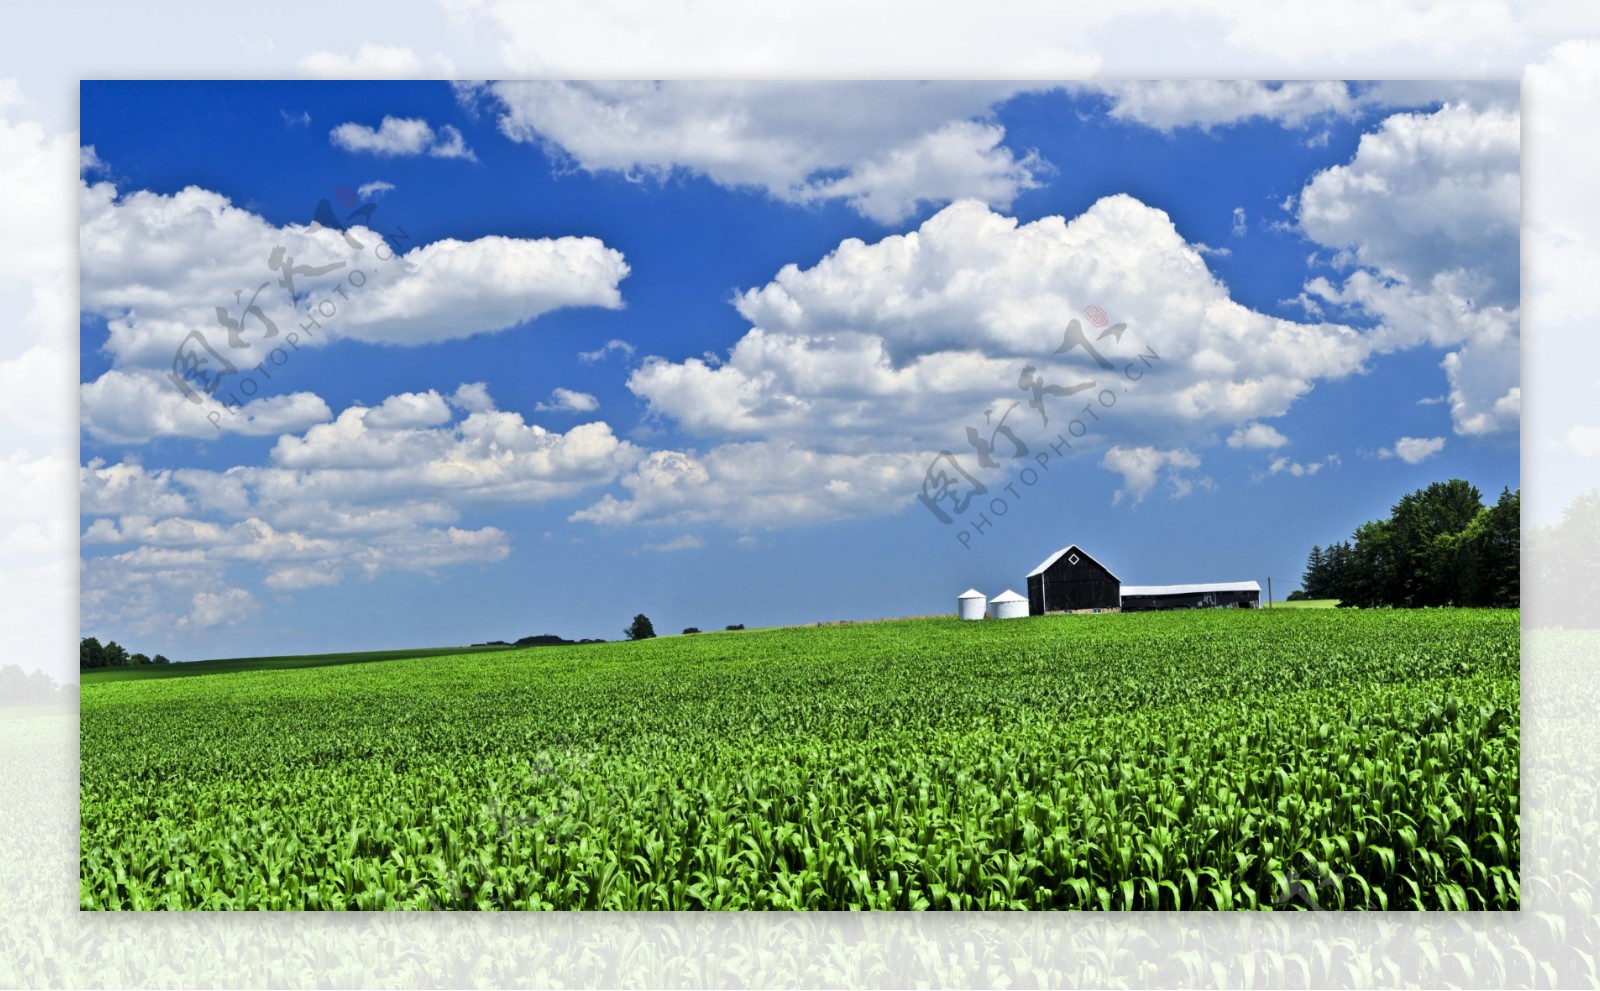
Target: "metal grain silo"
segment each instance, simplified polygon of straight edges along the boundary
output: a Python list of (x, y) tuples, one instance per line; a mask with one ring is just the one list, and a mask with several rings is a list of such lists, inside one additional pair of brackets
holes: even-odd
[(999, 619), (1021, 618), (1029, 615), (1029, 606), (1028, 599), (1008, 589), (1000, 595), (991, 600), (990, 604), (994, 618)]
[(969, 589), (958, 598), (958, 615), (961, 620), (982, 620), (985, 616), (987, 600), (985, 596), (974, 589)]

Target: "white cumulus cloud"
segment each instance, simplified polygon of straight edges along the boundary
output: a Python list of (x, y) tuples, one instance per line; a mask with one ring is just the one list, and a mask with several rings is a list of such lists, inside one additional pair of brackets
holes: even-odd
[(1293, 82), (1272, 83), (1244, 80), (1162, 80), (1087, 83), (1083, 88), (1104, 93), (1110, 101), (1109, 113), (1113, 118), (1136, 122), (1165, 132), (1184, 127), (1207, 129), (1258, 119), (1272, 120), (1288, 126), (1300, 126), (1317, 117), (1348, 114), (1358, 104), (1346, 83), (1335, 81)]
[(489, 503), (537, 503), (578, 494), (610, 483), (638, 462), (643, 453), (596, 421), (558, 433), (526, 422), (515, 412), (499, 411), (481, 383), (471, 383), (448, 398), (433, 390), (392, 395), (373, 407), (351, 406), (326, 422), (279, 437), (268, 464), (215, 469), (148, 470), (137, 463), (93, 460), (80, 468), (82, 543), (88, 556), (83, 569), (84, 624), (153, 632), (176, 623), (206, 627), (249, 613), (253, 602), (220, 585), (226, 567), (251, 568), (267, 588), (282, 592), (396, 571), (431, 572), (454, 565), (500, 561), (510, 553), (510, 536), (494, 526), (460, 526), (462, 514)]
[[(122, 195), (109, 182), (80, 186), (81, 311), (105, 318), (107, 334), (101, 347), (112, 358), (112, 369), (82, 387), (84, 425), (99, 438), (133, 443), (159, 436), (217, 437), (220, 428), (210, 419), (223, 401), (241, 410), (221, 416), (220, 430), (260, 434), (298, 431), (331, 415), (320, 399), (294, 388), (298, 368), (317, 360), (316, 349), (336, 338), (410, 346), (522, 326), (555, 309), (577, 306), (621, 307), (619, 284), (630, 269), (621, 254), (593, 237), (443, 239), (424, 245), (391, 244), (364, 226), (341, 232), (295, 224), (277, 227), (215, 193), (192, 186), (169, 195), (138, 191)], [(217, 385), (207, 401), (194, 405), (171, 379), (175, 373), (203, 397), (212, 381)], [(194, 380), (195, 369), (220, 378)]]
[(1564, 447), (1584, 458), (1592, 458), (1600, 455), (1600, 426), (1579, 424), (1569, 428), (1564, 437)]
[[(1074, 218), (1047, 217), (1024, 225), (970, 199), (951, 204), (913, 231), (871, 243), (848, 239), (810, 268), (787, 265), (768, 283), (735, 295), (734, 305), (751, 326), (725, 357), (647, 358), (629, 375), (628, 385), (654, 416), (712, 444), (704, 451), (655, 452), (622, 478), (627, 497), (609, 495), (572, 518), (599, 523), (719, 521), (738, 528), (890, 513), (914, 502), (933, 454), (945, 449), (964, 457), (977, 477), (998, 480), (966, 438), (977, 436), (1003, 454), (1012, 450), (1002, 426), (1031, 450), (1068, 430), (1088, 402), (1116, 419), (1079, 446), (1093, 452), (1115, 441), (1124, 451), (1184, 452), (1226, 427), (1263, 443), (1277, 434), (1257, 421), (1283, 414), (1318, 381), (1360, 370), (1370, 348), (1361, 334), (1333, 323), (1298, 323), (1267, 316), (1236, 303), (1165, 213), (1127, 196), (1111, 196)], [(1100, 305), (1117, 323), (1080, 331), (1106, 365), (1079, 346), (1063, 351), (1068, 324), (1091, 304)], [(1174, 492), (1200, 485), (1171, 461)], [(769, 466), (770, 478), (746, 479), (751, 462)], [(831, 473), (825, 480), (791, 471), (796, 465)]]
[(1314, 476), (1325, 467), (1341, 463), (1337, 455), (1329, 455), (1322, 460), (1305, 463), (1295, 461), (1290, 458), (1281, 456), (1274, 459), (1269, 466), (1267, 471), (1268, 475), (1286, 474), (1295, 477)]
[(437, 55), (422, 58), (408, 47), (382, 45), (363, 42), (352, 56), (320, 49), (298, 60), (296, 67), (302, 76), (325, 79), (452, 79), (456, 74), (450, 59)]
[(425, 119), (385, 116), (378, 128), (354, 122), (343, 123), (330, 130), (330, 140), (334, 146), (344, 150), (393, 157), (427, 155), (432, 157), (476, 160), (475, 154), (465, 146), (463, 134), (453, 125), (442, 125), (435, 130)]
[(931, 454), (822, 454), (790, 443), (761, 441), (720, 445), (703, 454), (669, 450), (653, 451), (620, 479), (629, 496), (622, 500), (608, 494), (595, 504), (572, 514), (571, 520), (609, 525), (718, 523), (742, 529), (778, 527), (801, 523), (876, 516), (910, 501)]
[(323, 399), (312, 393), (300, 391), (248, 400), (240, 399), (236, 407), (192, 389), (200, 402), (191, 401), (180, 389), (164, 377), (143, 371), (126, 372), (114, 368), (80, 387), (81, 428), (100, 441), (118, 443), (141, 443), (159, 436), (175, 436), (209, 439), (232, 433), (248, 436), (270, 436), (301, 429), (330, 419), (333, 414)]
[(631, 357), (635, 352), (635, 347), (628, 342), (618, 339), (611, 339), (598, 349), (581, 352), (577, 356), (580, 361), (587, 364), (592, 364), (603, 360), (613, 352), (622, 354), (624, 358)]
[[(1266, 316), (1235, 303), (1164, 213), (1121, 194), (1100, 200), (1078, 218), (1047, 217), (1024, 225), (970, 200), (951, 205), (912, 232), (869, 244), (849, 239), (810, 269), (788, 265), (767, 285), (740, 293), (734, 304), (752, 326), (719, 366), (696, 357), (677, 362), (648, 358), (629, 378), (629, 387), (648, 402), (651, 410), (703, 435), (787, 437), (844, 449), (914, 440), (918, 449), (938, 449), (963, 435), (964, 424), (989, 404), (1032, 400), (1022, 372), (1059, 389), (1088, 381), (1128, 384), (1122, 364), (1102, 369), (1084, 350), (1058, 355), (1067, 323), (1088, 303), (1099, 304), (1130, 328), (1098, 347), (1127, 361), (1137, 339), (1160, 354), (1160, 371), (1139, 381), (1127, 415), (1223, 426), (1281, 414), (1319, 378), (1345, 375), (1359, 368), (1367, 350), (1359, 334), (1334, 324), (1299, 324)], [(1017, 416), (1045, 428), (1050, 403), (1041, 411), (1026, 405)], [(1064, 400), (1053, 400), (1057, 425), (1068, 413)]]
[(1114, 494), (1113, 503), (1120, 503), (1125, 497), (1135, 504), (1140, 502), (1153, 490), (1160, 479), (1165, 477), (1170, 484), (1173, 499), (1189, 495), (1196, 483), (1183, 471), (1200, 467), (1200, 458), (1186, 449), (1161, 450), (1151, 446), (1133, 447), (1112, 446), (1105, 453), (1100, 462), (1101, 467), (1121, 475), (1123, 480), (1122, 487)]
[(1382, 350), (1424, 343), (1451, 350), (1442, 365), (1450, 382), (1450, 405), (1457, 434), (1501, 437), (1515, 433), (1519, 422), (1520, 224), (1520, 134), (1517, 108), (1450, 103), (1433, 113), (1399, 113), (1386, 118), (1377, 130), (1363, 136), (1353, 159), (1315, 175), (1298, 197), (1298, 221), (1306, 236), (1336, 252), (1334, 262), (1350, 270), (1338, 285), (1319, 277), (1306, 286), (1310, 297), (1361, 309), (1381, 320), (1372, 338)]
[(1227, 439), (1227, 446), (1237, 448), (1273, 448), (1280, 447), (1288, 443), (1287, 438), (1272, 426), (1256, 422), (1250, 422), (1232, 432)]
[(557, 412), (591, 412), (597, 410), (599, 406), (598, 398), (590, 394), (559, 387), (553, 390), (549, 401), (537, 403), (535, 408), (540, 411)]
[(1444, 437), (1419, 438), (1406, 436), (1398, 439), (1392, 446), (1381, 449), (1378, 453), (1380, 458), (1398, 458), (1410, 464), (1417, 464), (1440, 452), (1445, 447), (1446, 441)]
[(900, 220), (925, 203), (942, 204), (960, 198), (974, 198), (1005, 209), (1020, 192), (1033, 187), (1045, 165), (1027, 151), (1018, 152), (1003, 143), (1005, 130), (988, 118), (994, 105), (1026, 87), (1003, 83), (577, 82), (518, 81), (492, 84), (488, 91), (502, 108), (501, 130), (514, 140), (542, 144), (586, 171), (665, 177), (681, 170), (731, 188), (757, 188), (780, 200), (799, 204), (839, 198), (867, 216), (888, 224)]

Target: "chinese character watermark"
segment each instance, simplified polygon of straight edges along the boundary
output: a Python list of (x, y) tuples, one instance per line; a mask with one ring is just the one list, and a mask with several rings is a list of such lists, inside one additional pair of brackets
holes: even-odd
[[(561, 750), (541, 750), (529, 763), (539, 800), (509, 803), (496, 794), (484, 808), (479, 822), (493, 821), (488, 843), (481, 843), (452, 862), (441, 861), (442, 876), (415, 879), (395, 898), (403, 903), (415, 896), (422, 896), (424, 904), (412, 906), (434, 911), (477, 907), (476, 900), (483, 883), (491, 877), (491, 868), (498, 846), (511, 840), (518, 831), (556, 828), (565, 819), (581, 810), (590, 817), (617, 804), (616, 798), (594, 802), (582, 787), (595, 754), (569, 747)], [(440, 849), (448, 846), (442, 835), (435, 840)]]
[[(1013, 401), (995, 422), (993, 407), (984, 411), (986, 432), (971, 424), (964, 431), (981, 469), (1002, 468), (995, 456), (998, 438), (1004, 437), (1008, 443), (1004, 456), (1011, 462), (1026, 461), (1017, 478), (1025, 488), (1037, 484), (1040, 471), (1048, 471), (1054, 459), (1064, 457), (1073, 441), (1087, 436), (1093, 424), (1102, 422), (1102, 412), (1115, 406), (1121, 388), (1101, 387), (1080, 411), (1075, 411), (1064, 429), (1035, 453), (1006, 420), (1022, 403)], [(991, 489), (966, 469), (952, 451), (940, 451), (928, 466), (918, 498), (942, 525), (955, 525), (980, 496), (988, 496)], [(1127, 324), (1121, 321), (1108, 327), (1109, 318), (1103, 307), (1090, 305), (1084, 314), (1096, 328), (1105, 328), (1091, 339), (1077, 318), (1069, 320), (1055, 354), (1067, 354), (1080, 349), (1103, 371), (1117, 372), (1116, 351), (1123, 350)], [(1062, 384), (1049, 382), (1032, 363), (1022, 367), (1016, 387), (1027, 395), (1027, 407), (1039, 416), (1041, 429), (1050, 426), (1049, 401), (1096, 390), (1099, 384), (1094, 378)], [(979, 506), (975, 515), (955, 535), (970, 550), (972, 540), (994, 526), (994, 518), (1009, 513), (1010, 501), (998, 494)], [(1138, 381), (1160, 356), (1148, 346), (1141, 350), (1130, 341), (1131, 358), (1121, 358), (1120, 376), (1128, 382)], [(1013, 499), (1023, 498), (1015, 480), (1003, 486)]]
[[(304, 340), (324, 328), (320, 320), (335, 317), (340, 307), (334, 296), (345, 302), (368, 282), (368, 271), (353, 267), (317, 300), (299, 279), (314, 280), (346, 268), (346, 260), (315, 264), (298, 262), (284, 245), (275, 245), (265, 260), (267, 273), (273, 277), (261, 282), (246, 300), (243, 289), (235, 290), (233, 307), (214, 306), (216, 326), (225, 330), (229, 352), (254, 351), (254, 346), (246, 337), (247, 329), (260, 333), (256, 343), (275, 342), (262, 360), (251, 368), (235, 353), (231, 359), (212, 345), (200, 329), (191, 330), (177, 346), (168, 378), (190, 403), (200, 406), (217, 405), (205, 415), (217, 430), (222, 430), (222, 413), (232, 416), (261, 389), (255, 375), (270, 381), (268, 366), (283, 367)], [(337, 230), (352, 248), (365, 251), (368, 245), (350, 233), (356, 220), (369, 225), (377, 204), (360, 202), (355, 190), (341, 185), (334, 195), (349, 212), (341, 221), (327, 199), (319, 201), (307, 231)], [(262, 294), (275, 284), (286, 295), (288, 308), (296, 315), (297, 329), (282, 333), (263, 305)], [(372, 246), (373, 256), (381, 263), (398, 257), (382, 237)], [(399, 240), (410, 239), (404, 228), (397, 228)], [(238, 381), (223, 390), (224, 380), (236, 377)]]

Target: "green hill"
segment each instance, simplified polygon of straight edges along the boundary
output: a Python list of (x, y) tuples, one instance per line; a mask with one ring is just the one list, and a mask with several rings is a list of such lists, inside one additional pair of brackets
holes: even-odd
[(1152, 613), (991, 621), (915, 620), (389, 659), (379, 663), (259, 657), (214, 677), (85, 680), (81, 690), (80, 905), (88, 909), (1018, 909), (1519, 908), (1519, 617), (1517, 611), (1304, 609)]

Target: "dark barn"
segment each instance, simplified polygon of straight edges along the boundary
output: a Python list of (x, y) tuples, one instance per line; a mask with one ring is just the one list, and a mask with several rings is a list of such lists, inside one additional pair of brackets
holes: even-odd
[(1259, 608), (1260, 586), (1254, 581), (1198, 584), (1157, 586), (1124, 586), (1121, 590), (1121, 610), (1126, 611), (1144, 611), (1174, 609), (1216, 608)]
[(1049, 613), (1115, 611), (1120, 607), (1121, 584), (1119, 579), (1104, 566), (1075, 545), (1070, 545), (1052, 555), (1027, 576), (1029, 615), (1044, 615)]

